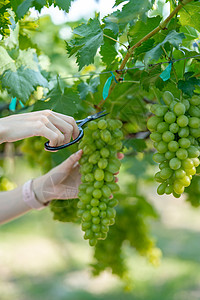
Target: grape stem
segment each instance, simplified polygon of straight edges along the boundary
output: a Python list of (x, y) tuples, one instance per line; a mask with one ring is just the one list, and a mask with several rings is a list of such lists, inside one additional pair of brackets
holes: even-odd
[[(132, 56), (135, 49), (139, 47), (142, 43), (146, 41), (156, 34), (161, 30), (163, 30), (167, 29), (166, 27), (170, 20), (186, 5), (195, 0), (181, 0), (180, 2), (165, 20), (160, 23), (157, 27), (145, 36), (143, 38), (130, 48), (128, 50), (120, 66), (119, 71), (125, 68), (126, 64), (131, 56)], [(113, 81), (110, 87), (108, 96), (105, 100), (103, 99), (101, 100), (99, 104), (95, 107), (98, 112), (99, 110), (100, 112), (101, 108), (115, 87), (117, 83), (114, 81)], [(116, 81), (119, 81), (120, 76), (120, 72), (118, 73), (115, 75)]]

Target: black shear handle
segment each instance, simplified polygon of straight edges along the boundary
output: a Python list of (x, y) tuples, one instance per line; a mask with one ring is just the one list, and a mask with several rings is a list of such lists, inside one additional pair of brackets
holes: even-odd
[(83, 129), (82, 128), (78, 126), (79, 130), (79, 134), (78, 137), (74, 140), (70, 142), (63, 145), (57, 146), (58, 147), (53, 147), (49, 145), (49, 141), (47, 141), (44, 145), (46, 150), (52, 151), (56, 151), (67, 147), (76, 143), (77, 142), (83, 137), (84, 133)]

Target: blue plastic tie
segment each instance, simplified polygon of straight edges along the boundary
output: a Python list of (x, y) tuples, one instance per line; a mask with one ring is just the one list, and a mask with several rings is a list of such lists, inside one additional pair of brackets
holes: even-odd
[(103, 98), (104, 100), (108, 97), (110, 86), (113, 78), (117, 84), (118, 82), (115, 77), (112, 71), (110, 73), (113, 75), (109, 77), (105, 83), (103, 90)]
[(165, 70), (160, 74), (160, 78), (164, 81), (168, 81), (166, 80), (170, 79), (172, 66), (173, 62), (169, 62), (169, 64)]
[(16, 109), (17, 100), (16, 97), (14, 99), (13, 97), (9, 105), (9, 110), (14, 112)]

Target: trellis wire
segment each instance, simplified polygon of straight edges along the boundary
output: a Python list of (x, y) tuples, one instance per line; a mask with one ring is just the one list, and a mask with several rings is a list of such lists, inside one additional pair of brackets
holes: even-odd
[[(171, 62), (172, 63), (173, 63), (184, 60), (188, 59), (197, 58), (195, 57), (200, 57), (200, 54), (198, 55), (188, 57), (184, 57), (179, 59), (172, 59), (168, 61), (161, 62), (153, 64), (144, 65), (140, 65), (129, 68), (119, 69), (107, 71), (102, 72), (98, 72), (86, 74), (79, 74), (71, 76), (65, 77), (59, 77), (59, 79), (68, 79), (79, 78), (86, 77), (99, 76), (105, 74), (110, 74), (112, 72), (120, 73), (123, 72), (130, 70), (143, 68), (148, 67), (153, 67), (158, 65), (167, 64)], [(56, 79), (51, 79), (54, 80), (58, 80)]]

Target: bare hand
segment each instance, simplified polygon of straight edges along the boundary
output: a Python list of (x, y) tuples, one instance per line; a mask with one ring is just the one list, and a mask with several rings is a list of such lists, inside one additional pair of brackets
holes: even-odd
[(6, 142), (12, 142), (26, 138), (34, 136), (42, 136), (47, 138), (50, 142), (50, 146), (58, 146), (70, 142), (71, 136), (75, 138), (79, 135), (79, 130), (75, 121), (73, 117), (68, 116), (48, 110), (40, 111), (9, 116), (4, 118), (0, 118), (0, 129), (1, 143)]

